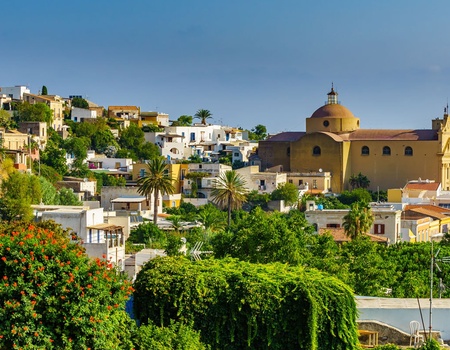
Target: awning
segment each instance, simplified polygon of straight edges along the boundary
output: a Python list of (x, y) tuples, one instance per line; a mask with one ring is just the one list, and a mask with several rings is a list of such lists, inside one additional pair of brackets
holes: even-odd
[(137, 197), (121, 197), (111, 200), (111, 203), (138, 203), (142, 202), (147, 199), (146, 198), (145, 196), (141, 196)]

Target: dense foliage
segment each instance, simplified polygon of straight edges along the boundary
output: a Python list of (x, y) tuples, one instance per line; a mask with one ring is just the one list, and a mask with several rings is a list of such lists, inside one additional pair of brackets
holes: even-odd
[(124, 303), (133, 288), (105, 262), (98, 260), (91, 260), (85, 255), (81, 246), (69, 242), (68, 233), (59, 227), (48, 222), (35, 225), (16, 222), (9, 224), (1, 224), (0, 232), (0, 349), (12, 349), (16, 348), (29, 349), (132, 349), (131, 334), (132, 324), (124, 310)]
[(190, 327), (181, 323), (172, 323), (166, 327), (159, 327), (150, 322), (149, 324), (140, 326), (134, 341), (136, 350), (149, 350), (153, 349), (162, 350), (204, 350), (208, 348), (200, 341), (200, 335)]
[(145, 323), (149, 320), (164, 327), (175, 321), (191, 325), (200, 332), (202, 341), (215, 349), (306, 349), (310, 350), (323, 349), (357, 349), (356, 314), (356, 307), (352, 291), (339, 280), (312, 270), (279, 264), (252, 264), (229, 259), (217, 260), (212, 259), (196, 262), (191, 262), (184, 258), (156, 258), (147, 263), (139, 274), (135, 283), (135, 308), (136, 316)]

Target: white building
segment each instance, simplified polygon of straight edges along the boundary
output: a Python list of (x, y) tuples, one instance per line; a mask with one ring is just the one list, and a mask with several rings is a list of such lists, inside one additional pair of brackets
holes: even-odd
[[(188, 165), (188, 173), (186, 177), (183, 181), (184, 194), (188, 195), (192, 195), (194, 188), (197, 193), (197, 198), (202, 198), (209, 199), (211, 190), (214, 186), (214, 181), (223, 173), (227, 171), (232, 169), (231, 166), (226, 165), (218, 163), (192, 163)], [(194, 173), (202, 173), (207, 175), (203, 177), (193, 178), (188, 175)]]
[(40, 205), (38, 206), (33, 206), (37, 217), (43, 220), (52, 220), (59, 224), (65, 229), (71, 229), (81, 240), (81, 244), (86, 250), (87, 255), (93, 258), (106, 259), (122, 271), (124, 270), (125, 250), (125, 244), (123, 232), (123, 227), (114, 224), (104, 223), (104, 217), (103, 208), (90, 209), (89, 207), (57, 206)]
[[(385, 205), (383, 204), (371, 203), (371, 208), (374, 218), (374, 222), (369, 232), (370, 233), (383, 238), (388, 238), (390, 243), (393, 244), (402, 240), (401, 227), (401, 215), (402, 211), (389, 204)], [(344, 217), (349, 211), (349, 209), (324, 209), (315, 205), (314, 201), (307, 201), (306, 206), (305, 217), (308, 222), (315, 227), (315, 228), (318, 233), (320, 229), (333, 228), (339, 228), (343, 227)]]
[(192, 126), (173, 126), (165, 127), (164, 132), (155, 132), (145, 133), (146, 141), (154, 143), (160, 147), (161, 155), (169, 159), (186, 159), (193, 155), (198, 155), (207, 162), (221, 151), (225, 151), (228, 146), (232, 146), (241, 142), (247, 137), (247, 132), (242, 130), (230, 127), (218, 125), (211, 125), (195, 124)]
[(125, 172), (131, 172), (133, 168), (133, 162), (131, 158), (108, 158), (105, 156), (94, 156), (96, 157), (91, 157), (87, 159), (88, 165), (89, 163), (90, 168), (99, 169), (105, 169), (109, 170), (113, 169), (118, 170)]
[(97, 117), (97, 111), (95, 110), (83, 109), (85, 108), (72, 107), (71, 112), (71, 120), (75, 122), (81, 122), (85, 119), (96, 119)]
[(21, 100), (23, 99), (23, 94), (26, 93), (30, 93), (30, 91), (28, 87), (21, 85), (15, 85), (17, 86), (9, 87), (0, 87), (0, 94), (4, 94), (12, 98), (12, 99)]
[(251, 142), (247, 141), (245, 142), (240, 142), (236, 145), (231, 146), (227, 146), (225, 152), (229, 151), (231, 153), (232, 159), (232, 165), (236, 162), (241, 162), (247, 164), (249, 161), (249, 156), (254, 153), (258, 146), (258, 142)]

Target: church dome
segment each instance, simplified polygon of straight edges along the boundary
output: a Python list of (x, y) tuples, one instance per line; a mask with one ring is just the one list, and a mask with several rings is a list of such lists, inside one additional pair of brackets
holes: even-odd
[(311, 118), (355, 118), (355, 117), (351, 111), (345, 107), (339, 104), (327, 104), (317, 109), (311, 116)]
[(317, 132), (346, 133), (359, 129), (359, 118), (356, 118), (350, 110), (338, 103), (338, 94), (333, 87), (328, 94), (328, 100), (326, 104), (315, 111), (311, 116), (312, 117), (306, 119), (306, 133)]

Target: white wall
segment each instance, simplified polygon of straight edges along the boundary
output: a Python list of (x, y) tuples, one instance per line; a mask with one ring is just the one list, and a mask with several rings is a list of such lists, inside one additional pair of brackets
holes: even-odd
[[(422, 330), (422, 321), (419, 306), (419, 302), (426, 329), (428, 330), (429, 324), (429, 309), (430, 303), (429, 299), (415, 299), (380, 298), (368, 297), (356, 297), (357, 307), (359, 314), (358, 320), (374, 320), (382, 322), (395, 327), (409, 334), (409, 325), (410, 321), (415, 320), (419, 321)], [(432, 327), (433, 331), (440, 331), (442, 339), (445, 341), (450, 340), (450, 324), (449, 320), (450, 304), (450, 300), (433, 298), (432, 321)]]

